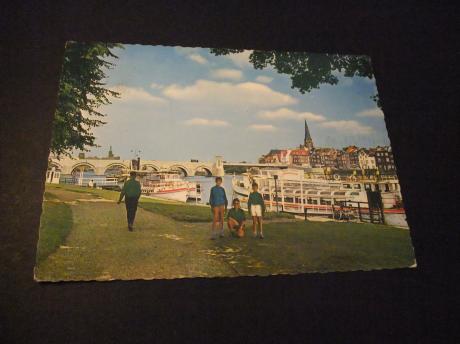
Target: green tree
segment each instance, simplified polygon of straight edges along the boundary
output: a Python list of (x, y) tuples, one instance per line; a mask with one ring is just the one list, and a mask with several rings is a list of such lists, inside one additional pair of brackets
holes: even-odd
[[(263, 69), (270, 66), (279, 73), (289, 75), (291, 80), (291, 88), (297, 89), (303, 94), (312, 90), (320, 88), (320, 84), (326, 84), (335, 85), (340, 81), (334, 73), (334, 71), (343, 72), (345, 77), (349, 77), (358, 76), (373, 79), (373, 72), (371, 62), (367, 56), (361, 55), (323, 54), (300, 52), (266, 51), (253, 50), (249, 56), (249, 61), (255, 69)], [(240, 53), (245, 50), (239, 49), (228, 49), (212, 48), (210, 52), (217, 56)], [(377, 94), (370, 97), (381, 107), (381, 103)]]
[(110, 104), (110, 97), (119, 97), (118, 93), (103, 87), (107, 69), (113, 68), (114, 64), (106, 59), (118, 57), (112, 53), (111, 49), (122, 46), (118, 44), (68, 42), (66, 46), (59, 88), (58, 100), (53, 125), (53, 134), (51, 146), (51, 152), (57, 155), (68, 154), (75, 149), (87, 151), (87, 147), (97, 146), (91, 129), (105, 124), (102, 118), (106, 115), (98, 111), (99, 106)]

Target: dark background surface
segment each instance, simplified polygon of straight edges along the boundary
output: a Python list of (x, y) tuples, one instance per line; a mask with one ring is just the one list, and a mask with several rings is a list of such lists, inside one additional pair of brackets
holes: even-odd
[[(428, 4), (417, 2), (347, 1), (176, 1), (131, 2), (37, 1), (2, 5), (0, 26), (2, 59), (0, 210), (0, 341), (14, 343), (209, 342), (251, 342), (278, 343), (334, 340), (338, 342), (453, 342), (458, 306), (455, 283), (458, 269), (458, 180), (458, 110), (458, 36), (454, 28), (459, 16), (458, 8), (443, 2)], [(150, 281), (38, 284), (32, 280), (52, 120), (65, 40), (214, 47), (295, 50), (303, 51), (369, 54), (373, 60), (379, 93), (384, 105), (385, 118), (396, 161), (418, 264), (418, 269), (410, 269), (289, 276)]]

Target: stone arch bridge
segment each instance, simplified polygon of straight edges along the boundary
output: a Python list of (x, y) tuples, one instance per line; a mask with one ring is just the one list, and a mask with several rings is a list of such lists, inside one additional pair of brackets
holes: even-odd
[[(96, 175), (102, 175), (109, 174), (111, 170), (122, 169), (129, 169), (132, 167), (131, 160), (91, 159), (80, 159), (67, 157), (63, 157), (59, 159), (55, 158), (50, 158), (50, 168), (54, 168), (58, 171), (65, 175), (87, 170), (93, 170)], [(187, 176), (193, 176), (199, 174), (213, 175), (215, 176), (223, 174), (223, 165), (221, 161), (217, 160), (214, 162), (195, 162), (173, 161), (145, 160), (141, 160), (141, 169), (155, 171), (178, 171)]]

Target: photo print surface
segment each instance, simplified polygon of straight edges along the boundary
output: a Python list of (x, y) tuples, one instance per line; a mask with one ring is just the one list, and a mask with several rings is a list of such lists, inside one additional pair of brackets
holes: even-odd
[(240, 50), (68, 42), (64, 58), (47, 173), (35, 271), (36, 281), (114, 280), (253, 276), (416, 267), (400, 186), (369, 57), (364, 56), (275, 51)]

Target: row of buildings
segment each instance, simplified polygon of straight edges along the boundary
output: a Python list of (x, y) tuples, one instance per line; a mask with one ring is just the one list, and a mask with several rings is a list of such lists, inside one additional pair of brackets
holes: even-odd
[(339, 170), (353, 170), (360, 169), (364, 171), (369, 170), (379, 171), (382, 174), (395, 174), (395, 168), (393, 154), (390, 146), (379, 146), (371, 148), (360, 148), (356, 146), (349, 146), (342, 149), (330, 148), (315, 148), (310, 133), (306, 120), (305, 123), (305, 134), (304, 143), (297, 148), (293, 149), (273, 149), (267, 154), (262, 156), (259, 160), (260, 163), (281, 163), (291, 165), (306, 167), (318, 167), (329, 168)]

